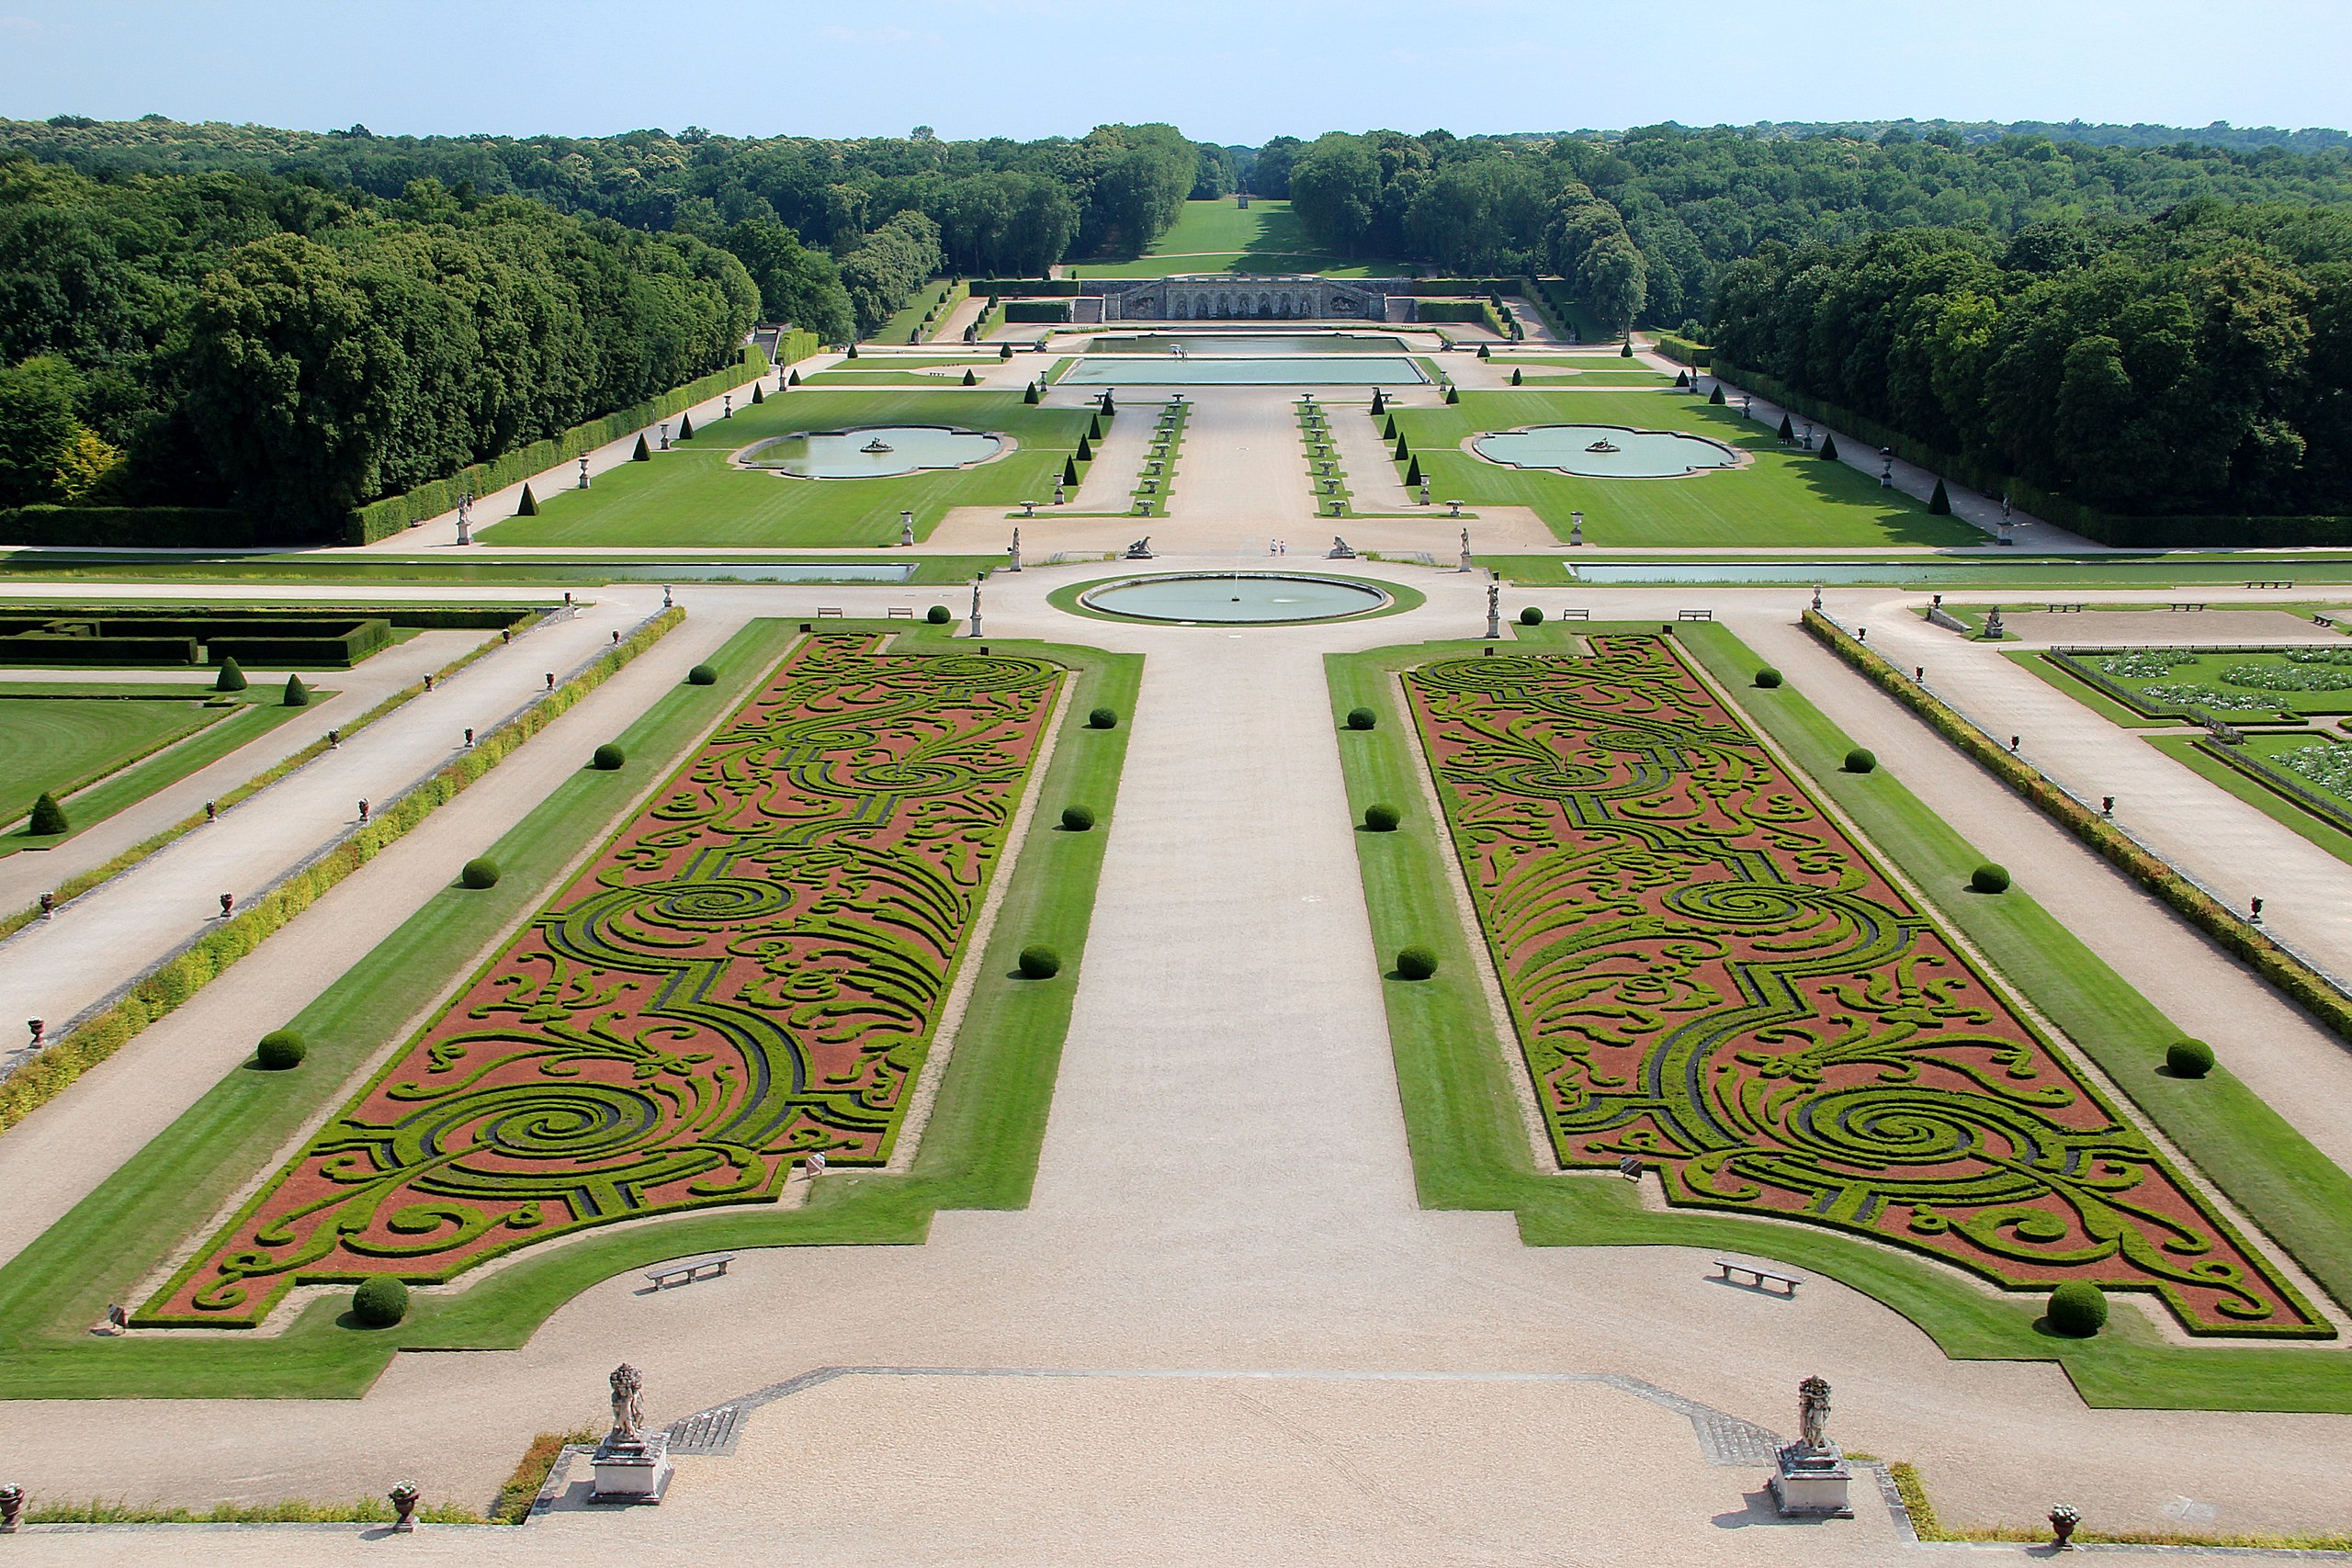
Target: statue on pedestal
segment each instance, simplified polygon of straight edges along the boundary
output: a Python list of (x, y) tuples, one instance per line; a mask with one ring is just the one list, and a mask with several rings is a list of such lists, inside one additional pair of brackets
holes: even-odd
[(613, 1436), (623, 1440), (634, 1441), (642, 1438), (644, 1426), (643, 1388), (642, 1374), (631, 1365), (623, 1362), (609, 1375), (610, 1399), (614, 1420)]
[(608, 1376), (613, 1427), (591, 1457), (594, 1481), (590, 1501), (599, 1503), (659, 1504), (674, 1469), (667, 1454), (669, 1433), (648, 1430), (644, 1406), (642, 1373), (633, 1366), (623, 1362)]
[(1849, 1493), (1852, 1474), (1839, 1448), (1826, 1433), (1830, 1407), (1831, 1386), (1819, 1376), (1808, 1376), (1798, 1386), (1800, 1438), (1778, 1450), (1775, 1472), (1767, 1480), (1782, 1517), (1853, 1517)]

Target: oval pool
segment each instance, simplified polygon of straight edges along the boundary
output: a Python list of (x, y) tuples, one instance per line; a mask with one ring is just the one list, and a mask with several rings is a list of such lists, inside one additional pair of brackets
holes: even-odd
[[(989, 460), (1010, 447), (1006, 438), (989, 433), (934, 426), (876, 426), (841, 431), (798, 433), (762, 442), (746, 449), (735, 459), (741, 467), (779, 472), (793, 477), (840, 479), (889, 477), (920, 471), (965, 468)], [(889, 449), (877, 452), (865, 449), (876, 443)]]
[(1209, 624), (1276, 624), (1344, 617), (1377, 611), (1392, 604), (1392, 595), (1375, 584), (1349, 579), (1252, 572), (1173, 574), (1121, 580), (1081, 593), (1079, 604), (1104, 614), (1147, 620)]
[(1542, 468), (1585, 477), (1637, 478), (1675, 477), (1735, 466), (1739, 458), (1734, 449), (1712, 439), (1676, 432), (1639, 430), (1610, 425), (1556, 424), (1484, 434), (1470, 443), (1476, 455), (1499, 465), (1525, 468)]

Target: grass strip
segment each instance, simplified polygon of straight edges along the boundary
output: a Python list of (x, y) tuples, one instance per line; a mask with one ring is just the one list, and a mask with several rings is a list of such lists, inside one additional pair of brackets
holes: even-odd
[[(286, 706), (280, 700), (249, 702), (223, 721), (193, 733), (84, 787), (63, 801), (74, 825), (71, 833), (41, 840), (50, 847), (59, 844), (199, 771), (303, 714), (305, 708)], [(313, 703), (336, 694), (329, 689), (312, 688)], [(28, 840), (34, 836), (21, 831), (10, 837)], [(0, 842), (0, 853), (15, 852)]]
[[(2352, 1533), (2312, 1535), (2232, 1534), (2217, 1535), (2181, 1531), (2108, 1531), (2078, 1527), (2071, 1538), (2077, 1544), (2154, 1546), (2202, 1550), (2226, 1549), (2274, 1552), (2337, 1552), (2352, 1551)], [(2047, 1529), (1950, 1527), (1943, 1524), (1928, 1496), (1917, 1467), (1906, 1461), (1887, 1461), (1887, 1469), (1917, 1537), (1923, 1541), (2048, 1543), (2054, 1534)], [(1849, 1458), (1862, 1460), (1867, 1456), (1849, 1453)]]
[[(358, 1398), (399, 1348), (514, 1348), (564, 1302), (609, 1277), (671, 1258), (755, 1246), (919, 1244), (936, 1208), (1022, 1208), (1029, 1200), (1130, 729), (1090, 729), (1084, 716), (1096, 705), (1132, 715), (1142, 658), (1052, 643), (990, 643), (1057, 660), (1075, 672), (1029, 832), (1012, 871), (920, 1148), (908, 1173), (830, 1174), (807, 1207), (720, 1210), (581, 1237), (518, 1258), (456, 1292), (416, 1292), (407, 1321), (387, 1331), (349, 1323), (340, 1293), (314, 1302), (280, 1333), (266, 1337), (141, 1334), (107, 1340), (82, 1332), (186, 1239), (218, 1218), (230, 1199), (383, 1053), (395, 1047), (460, 969), (544, 906), (587, 840), (601, 838), (615, 811), (613, 780), (640, 796), (770, 671), (794, 635), (786, 622), (757, 621), (711, 658), (718, 682), (673, 688), (617, 739), (629, 760), (616, 774), (583, 768), (487, 851), (505, 873), (492, 890), (447, 887), (288, 1024), (313, 1044), (299, 1073), (232, 1072), (0, 1271), (0, 1389), (9, 1398), (190, 1397)], [(900, 649), (953, 653), (965, 646), (944, 629), (887, 621), (824, 622), (824, 628), (898, 632)], [(1060, 979), (1047, 985), (1012, 978), (1020, 948), (1042, 941), (1065, 956)], [(1051, 828), (1068, 804), (1091, 806), (1101, 825), (1090, 833)]]
[(350, 874), (473, 783), (680, 623), (685, 613), (673, 607), (655, 618), (526, 709), (481, 738), (477, 745), (390, 802), (367, 824), (137, 981), (121, 998), (60, 1038), (0, 1083), (0, 1134), (13, 1127), (151, 1024), (180, 1006)]
[(566, 1446), (595, 1443), (601, 1434), (591, 1427), (566, 1433), (540, 1433), (536, 1436), (494, 1500), (488, 1522), (517, 1526), (527, 1521), (537, 1495)]
[(2249, 771), (2233, 766), (2208, 752), (2196, 738), (2188, 736), (2143, 736), (2150, 745), (2343, 862), (2352, 864), (2352, 836), (2266, 784)]
[[(1647, 1211), (1626, 1182), (1538, 1171), (1510, 1075), (1521, 1070), (1517, 1044), (1498, 1036), (1459, 911), (1443, 825), (1429, 819), (1420, 756), (1393, 686), (1393, 672), (1436, 660), (1476, 655), (1480, 642), (1440, 642), (1327, 657), (1335, 726), (1357, 705), (1382, 716), (1374, 731), (1340, 731), (1339, 743), (1353, 810), (1379, 802), (1408, 805), (1399, 831), (1356, 837), (1377, 952), (1419, 942), (1439, 955), (1436, 977), (1383, 983), (1419, 1197), (1424, 1208), (1513, 1211), (1528, 1245), (1712, 1247), (1816, 1269), (1903, 1314), (1956, 1359), (2056, 1360), (2092, 1406), (2352, 1412), (2352, 1365), (2292, 1347), (2173, 1346), (2136, 1309), (2118, 1312), (2097, 1339), (2059, 1338), (2041, 1320), (2041, 1294), (1991, 1292), (1891, 1247), (1797, 1225), (1709, 1213)], [(2278, 1239), (2339, 1301), (2352, 1284), (2352, 1182), (2225, 1070), (2202, 1080), (2170, 1079), (2154, 1069), (2179, 1031), (2018, 889), (1998, 898), (1939, 898), (1936, 908), (2108, 1073), (2254, 1221)], [(1930, 892), (1956, 889), (1984, 858), (1886, 773), (1848, 775), (1838, 765), (1852, 742), (1791, 686), (1766, 693), (1746, 685), (1759, 661), (1721, 626), (1678, 626), (1686, 647), (1882, 853)], [(1593, 631), (1654, 631), (1653, 623), (1518, 627), (1519, 643), (1559, 644)]]

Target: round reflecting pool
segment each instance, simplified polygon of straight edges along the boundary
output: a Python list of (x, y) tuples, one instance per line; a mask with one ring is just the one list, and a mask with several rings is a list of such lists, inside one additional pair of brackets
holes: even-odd
[(1101, 613), (1147, 620), (1207, 624), (1274, 624), (1344, 617), (1385, 609), (1393, 596), (1377, 585), (1355, 580), (1253, 572), (1175, 574), (1122, 580), (1090, 590), (1079, 597), (1080, 604)]
[(1011, 446), (1006, 438), (989, 433), (934, 426), (875, 426), (841, 431), (799, 433), (761, 442), (746, 449), (735, 459), (741, 467), (775, 471), (788, 476), (822, 479), (851, 479), (888, 477), (920, 471), (965, 468), (990, 460)]
[(1611, 425), (1556, 424), (1485, 434), (1470, 444), (1477, 455), (1499, 465), (1526, 468), (1544, 468), (1583, 477), (1633, 478), (1675, 477), (1736, 466), (1739, 457), (1733, 448), (1709, 438), (1675, 432), (1637, 430)]

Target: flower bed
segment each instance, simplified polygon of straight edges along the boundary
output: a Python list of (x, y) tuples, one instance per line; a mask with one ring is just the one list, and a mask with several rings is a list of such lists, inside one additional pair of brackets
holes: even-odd
[(1430, 665), (1407, 677), (1410, 696), (1555, 1154), (1564, 1168), (1611, 1168), (1628, 1156), (1660, 1174), (1669, 1201), (1821, 1224), (1917, 1248), (2011, 1289), (2041, 1291), (2070, 1279), (2157, 1293), (2192, 1333), (2325, 1337), (2332, 1331), (2166, 1158), (2035, 1030), (1657, 637), (1597, 637), (1591, 659), (1485, 658)]
[(1007, 656), (881, 654), (869, 636), (811, 637), (535, 920), (145, 1306), (141, 1324), (251, 1327), (292, 1285), (388, 1276), (430, 1283), (528, 1243), (628, 1217), (775, 1198), (793, 1167), (820, 1150), (836, 1168), (886, 1163), (1062, 677), (1057, 665)]

